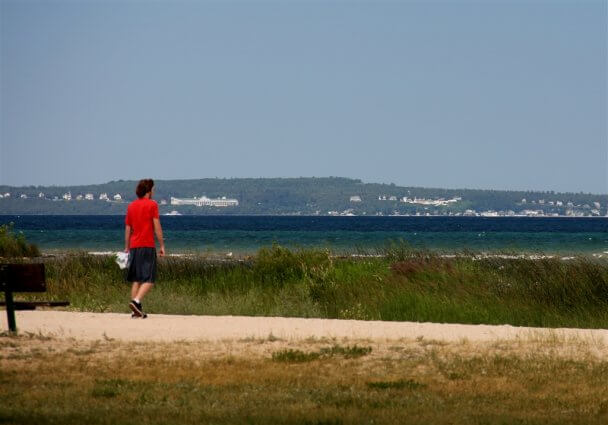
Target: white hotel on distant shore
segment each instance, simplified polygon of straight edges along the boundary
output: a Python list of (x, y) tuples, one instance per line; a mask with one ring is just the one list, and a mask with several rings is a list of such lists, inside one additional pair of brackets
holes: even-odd
[(239, 205), (239, 201), (236, 199), (232, 199), (224, 197), (212, 199), (205, 196), (202, 196), (198, 198), (179, 198), (171, 197), (170, 205), (194, 205), (199, 207), (206, 206), (222, 207), (237, 206)]

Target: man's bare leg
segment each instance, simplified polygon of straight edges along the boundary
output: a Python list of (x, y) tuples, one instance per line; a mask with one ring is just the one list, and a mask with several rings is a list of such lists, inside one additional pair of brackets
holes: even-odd
[(147, 282), (139, 284), (139, 286), (138, 291), (135, 298), (139, 300), (140, 304), (142, 302), (141, 301), (144, 297), (150, 290), (153, 286), (153, 283)]
[(131, 298), (132, 300), (136, 298), (139, 291), (140, 287), (141, 284), (138, 282), (133, 282), (131, 290)]

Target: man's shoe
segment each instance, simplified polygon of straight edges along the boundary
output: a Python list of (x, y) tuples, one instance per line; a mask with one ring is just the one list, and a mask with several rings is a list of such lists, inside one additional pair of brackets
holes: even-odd
[(137, 301), (132, 300), (129, 305), (130, 309), (132, 310), (133, 314), (137, 315), (137, 317), (143, 317), (144, 315), (143, 309), (141, 303), (135, 302)]

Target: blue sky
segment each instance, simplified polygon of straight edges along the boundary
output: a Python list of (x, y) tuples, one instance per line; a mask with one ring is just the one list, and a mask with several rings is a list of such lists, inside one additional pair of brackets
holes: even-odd
[(0, 0), (0, 183), (13, 185), (86, 184), (121, 179), (160, 178), (342, 176), (403, 185), (456, 188), (524, 189), (608, 193), (607, 78), (607, 1), (368, 1), (230, 1), (218, 2), (20, 1)]

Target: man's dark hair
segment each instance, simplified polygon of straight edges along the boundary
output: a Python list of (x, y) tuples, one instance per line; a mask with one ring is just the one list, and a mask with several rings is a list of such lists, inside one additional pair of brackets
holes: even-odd
[(154, 185), (154, 181), (151, 179), (143, 179), (139, 181), (136, 190), (137, 197), (140, 198), (144, 197), (147, 193), (151, 191)]

